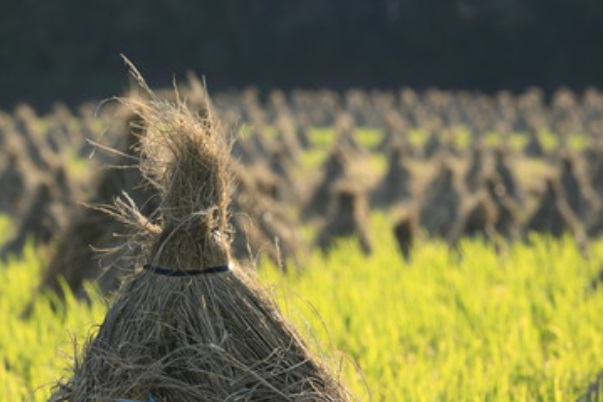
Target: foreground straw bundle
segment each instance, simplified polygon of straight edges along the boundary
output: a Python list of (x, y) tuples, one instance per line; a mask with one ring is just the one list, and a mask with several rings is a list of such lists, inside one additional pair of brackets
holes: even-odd
[(230, 146), (207, 108), (203, 117), (195, 116), (181, 101), (171, 104), (157, 99), (133, 67), (133, 75), (149, 93), (150, 101), (123, 101), (142, 117), (147, 131), (141, 142), (141, 169), (146, 178), (156, 187), (161, 197), (157, 213), (149, 220), (143, 217), (127, 197), (106, 210), (119, 219), (138, 229), (125, 247), (137, 246), (144, 251), (139, 266), (145, 264), (145, 269), (137, 273), (123, 286), (94, 339), (89, 342), (70, 379), (59, 384), (51, 401), (114, 400), (193, 401), (293, 400), (310, 401), (323, 400), (328, 401), (347, 400), (347, 392), (320, 362), (313, 358), (296, 332), (285, 320), (275, 305), (260, 288), (252, 274), (230, 264), (228, 197), (231, 183), (228, 171)]

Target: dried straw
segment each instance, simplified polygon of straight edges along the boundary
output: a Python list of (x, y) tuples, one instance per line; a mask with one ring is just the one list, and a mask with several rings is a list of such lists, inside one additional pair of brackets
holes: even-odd
[[(178, 277), (167, 277), (147, 270), (137, 273), (124, 285), (96, 335), (88, 344), (70, 379), (59, 385), (51, 401), (111, 400), (122, 399), (165, 401), (327, 401), (346, 400), (348, 395), (344, 388), (310, 352), (248, 270), (233, 267), (230, 271), (214, 274)], [(180, 100), (173, 104), (160, 101), (149, 91), (151, 101), (124, 101), (145, 120), (147, 132), (141, 143), (141, 169), (162, 195), (157, 216), (150, 221), (143, 219), (132, 204), (124, 203), (112, 209), (116, 216), (140, 228), (133, 241), (139, 241), (148, 262), (174, 271), (197, 270), (230, 263), (228, 210), (230, 177), (227, 169), (230, 146), (210, 112), (201, 117), (193, 115)], [(131, 66), (139, 83), (148, 90), (139, 74)]]

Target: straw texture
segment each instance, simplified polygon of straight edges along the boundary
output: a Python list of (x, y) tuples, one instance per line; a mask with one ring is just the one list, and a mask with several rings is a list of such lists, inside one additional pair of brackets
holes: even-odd
[[(277, 307), (262, 289), (251, 271), (234, 266), (229, 272), (207, 275), (168, 277), (148, 271), (139, 271), (124, 285), (96, 335), (86, 346), (69, 380), (59, 383), (51, 401), (111, 400), (124, 399), (164, 401), (336, 401), (349, 399), (345, 389), (319, 360), (314, 358), (296, 332), (284, 319)], [(173, 270), (196, 270), (230, 263), (230, 230), (228, 209), (231, 179), (228, 169), (230, 144), (213, 117), (209, 104), (202, 116), (191, 113), (183, 102), (167, 103), (156, 98), (134, 68), (133, 75), (149, 93), (149, 101), (124, 101), (143, 118), (147, 130), (140, 142), (141, 169), (146, 178), (156, 187), (160, 195), (159, 209), (148, 219), (140, 214), (133, 203), (123, 199), (105, 210), (137, 230), (126, 247), (138, 247), (142, 252), (139, 267), (146, 262)]]

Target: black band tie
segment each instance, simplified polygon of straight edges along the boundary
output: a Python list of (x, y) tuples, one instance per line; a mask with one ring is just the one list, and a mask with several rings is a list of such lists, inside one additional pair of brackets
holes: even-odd
[(229, 264), (210, 267), (200, 270), (175, 270), (164, 268), (150, 264), (144, 264), (143, 269), (159, 275), (174, 277), (194, 276), (208, 274), (214, 274), (219, 273), (226, 272), (230, 271), (230, 266)]

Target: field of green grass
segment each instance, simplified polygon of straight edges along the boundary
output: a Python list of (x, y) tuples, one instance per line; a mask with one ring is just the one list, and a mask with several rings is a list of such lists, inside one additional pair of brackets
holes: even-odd
[[(589, 257), (583, 257), (572, 239), (533, 238), (531, 244), (514, 244), (504, 253), (496, 253), (493, 247), (478, 240), (463, 240), (458, 251), (452, 251), (444, 244), (434, 241), (419, 242), (409, 263), (400, 257), (390, 230), (389, 217), (375, 213), (372, 218), (371, 235), (378, 246), (370, 257), (363, 256), (354, 240), (342, 241), (327, 257), (317, 252), (308, 257), (302, 270), (292, 270), (285, 276), (267, 263), (260, 263), (259, 274), (285, 312), (314, 347), (343, 377), (359, 400), (398, 401), (573, 401), (582, 395), (602, 370), (602, 287), (589, 285), (602, 267), (602, 239), (590, 243)], [(38, 297), (30, 316), (23, 318), (22, 313), (30, 301), (40, 276), (43, 253), (28, 245), (23, 258), (0, 264), (0, 401), (45, 400), (50, 394), (53, 381), (67, 374), (74, 355), (74, 344), (81, 344), (103, 319), (108, 301), (96, 296), (90, 306), (68, 297), (59, 310), (51, 310), (52, 295)], [(5, 233), (9, 224), (4, 218), (0, 223), (0, 233)]]

